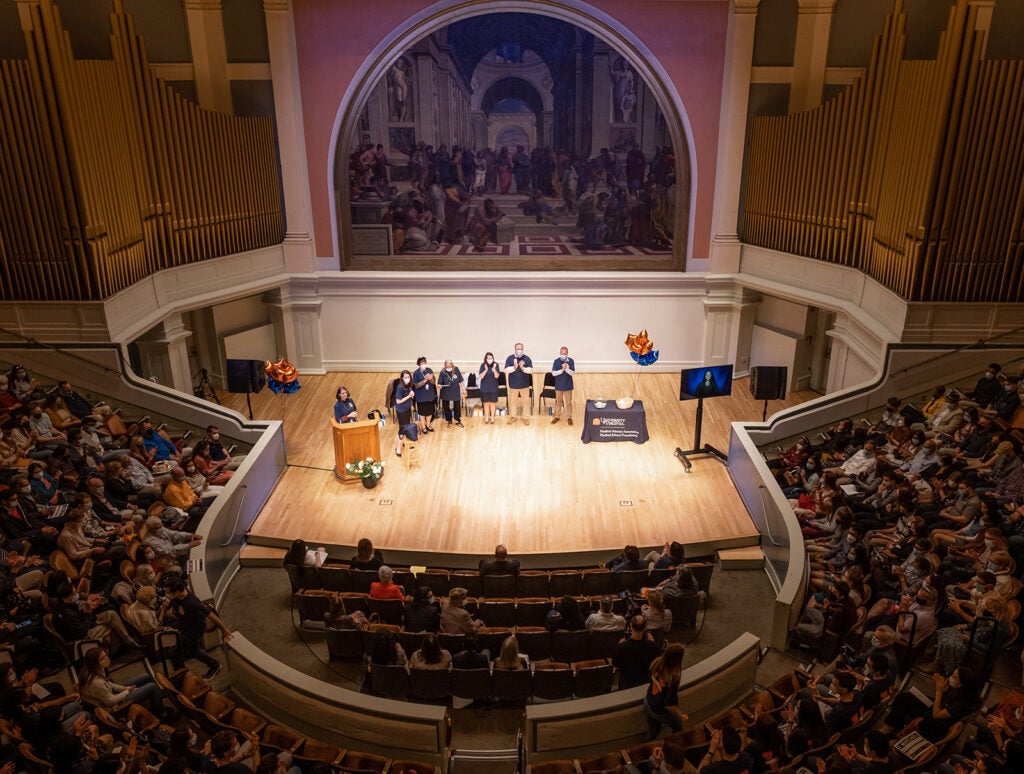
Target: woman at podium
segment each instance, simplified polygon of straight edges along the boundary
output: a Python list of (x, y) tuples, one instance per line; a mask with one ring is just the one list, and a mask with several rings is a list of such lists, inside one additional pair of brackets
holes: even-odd
[(345, 387), (341, 385), (338, 389), (336, 396), (336, 402), (334, 406), (334, 420), (340, 423), (357, 421), (358, 418), (356, 405)]

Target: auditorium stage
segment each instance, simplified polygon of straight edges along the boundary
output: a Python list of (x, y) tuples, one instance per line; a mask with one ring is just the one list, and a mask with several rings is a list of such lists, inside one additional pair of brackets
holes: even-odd
[[(282, 398), (267, 391), (252, 397), (255, 418), (284, 420), (288, 467), (249, 533), (250, 544), (285, 547), (296, 537), (329, 547), (333, 556), (347, 558), (359, 537), (370, 537), (392, 563), (467, 566), (502, 542), (528, 566), (553, 566), (565, 563), (589, 564), (599, 557), (610, 557), (624, 545), (660, 546), (667, 540), (680, 540), (694, 553), (757, 544), (759, 537), (722, 463), (710, 457), (694, 457), (693, 472), (687, 475), (673, 453), (676, 447), (689, 448), (693, 440), (696, 402), (678, 402), (678, 374), (642, 374), (637, 397), (645, 401), (650, 439), (646, 444), (580, 442), (585, 398), (625, 395), (632, 382), (632, 374), (581, 374), (576, 377), (574, 428), (563, 421), (553, 426), (547, 414), (534, 416), (529, 427), (520, 422), (509, 427), (502, 416), (495, 425), (483, 425), (482, 415), (464, 419), (465, 430), (435, 421), (436, 432), (420, 438), (420, 466), (409, 470), (394, 452), (394, 425), (389, 422), (381, 437), (386, 473), (374, 490), (335, 479), (329, 419), (338, 385), (347, 386), (361, 414), (384, 405), (385, 386), (392, 374), (351, 373), (301, 377), (302, 390)], [(733, 396), (706, 400), (702, 441), (727, 451), (730, 421), (760, 419), (763, 403), (752, 400), (745, 379), (735, 381)], [(769, 404), (770, 413), (817, 396), (807, 391)], [(225, 404), (245, 414), (245, 395), (220, 394)]]

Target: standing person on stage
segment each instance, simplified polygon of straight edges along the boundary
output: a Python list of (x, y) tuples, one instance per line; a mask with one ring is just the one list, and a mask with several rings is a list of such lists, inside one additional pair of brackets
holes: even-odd
[(466, 395), (465, 381), (459, 368), (449, 359), (444, 362), (444, 368), (437, 380), (437, 384), (440, 390), (443, 414), (448, 427), (452, 426), (453, 416), (456, 426), (465, 427), (461, 421), (461, 401)]
[(420, 356), (417, 361), (417, 369), (412, 375), (416, 404), (419, 417), (419, 426), (420, 432), (433, 433), (432, 423), (435, 413), (437, 397), (437, 390), (434, 371), (427, 366), (427, 360), (425, 356)]
[(533, 370), (531, 358), (524, 353), (524, 347), (522, 343), (515, 343), (514, 353), (506, 358), (504, 370), (508, 377), (508, 387), (510, 398), (510, 415), (507, 424), (513, 424), (522, 414), (525, 426), (530, 424), (529, 414), (523, 414), (524, 406), (531, 402), (530, 392), (532, 385), (532, 376)]
[(403, 370), (400, 375), (399, 383), (396, 387), (394, 394), (398, 431), (395, 450), (397, 456), (401, 456), (402, 441), (405, 427), (412, 422), (412, 410), (415, 397), (415, 392), (412, 382), (412, 374), (407, 370)]
[(335, 421), (341, 423), (357, 421), (358, 418), (356, 406), (346, 387), (342, 386), (338, 388), (334, 410)]
[(492, 352), (487, 352), (478, 372), (478, 383), (484, 410), (484, 424), (495, 424), (495, 411), (498, 398), (500, 370)]
[(574, 384), (573, 377), (575, 370), (574, 360), (568, 354), (568, 349), (563, 346), (560, 350), (560, 355), (554, 362), (551, 370), (555, 383), (555, 415), (550, 424), (556, 424), (564, 413), (569, 426), (573, 425), (572, 414), (572, 396)]

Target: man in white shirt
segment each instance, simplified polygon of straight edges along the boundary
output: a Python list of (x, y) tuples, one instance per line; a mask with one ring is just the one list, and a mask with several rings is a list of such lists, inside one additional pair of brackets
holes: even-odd
[(874, 469), (877, 463), (875, 452), (875, 444), (868, 440), (862, 448), (848, 459), (839, 467), (827, 469), (827, 471), (848, 478), (865, 475)]
[(600, 602), (600, 607), (599, 611), (592, 613), (586, 620), (586, 628), (591, 631), (615, 631), (622, 632), (625, 627), (625, 620), (623, 616), (614, 613), (612, 609), (613, 601), (610, 595), (602, 595)]

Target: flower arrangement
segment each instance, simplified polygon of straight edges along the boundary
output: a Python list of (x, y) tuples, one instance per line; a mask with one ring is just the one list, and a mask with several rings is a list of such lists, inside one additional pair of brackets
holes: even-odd
[(352, 463), (347, 463), (345, 467), (346, 474), (356, 476), (362, 479), (367, 479), (372, 480), (381, 478), (384, 471), (384, 461), (375, 461), (372, 457), (368, 457), (364, 460)]

